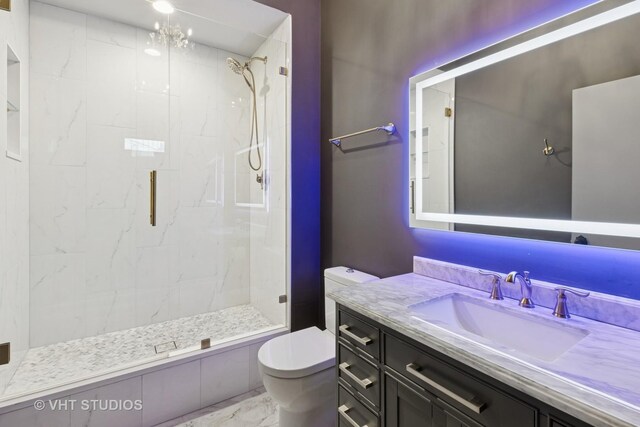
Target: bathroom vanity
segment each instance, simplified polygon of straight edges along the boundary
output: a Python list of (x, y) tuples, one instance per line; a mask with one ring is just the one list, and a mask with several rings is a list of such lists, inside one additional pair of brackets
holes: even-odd
[[(413, 273), (354, 286), (330, 295), (337, 303), (336, 333), (337, 408), (338, 426), (352, 427), (487, 426), (528, 427), (629, 426), (640, 425), (640, 397), (637, 390), (640, 380), (638, 341), (640, 332), (585, 318), (558, 319), (551, 316), (551, 308), (543, 306), (548, 300), (543, 282), (534, 283), (533, 297), (540, 303), (535, 309), (519, 308), (517, 299), (512, 299), (521, 290), (503, 285), (507, 298), (502, 301), (489, 301), (489, 283), (473, 269), (415, 258), (419, 274)], [(477, 335), (464, 328), (473, 322), (474, 308), (468, 304), (475, 304), (483, 310), (494, 310), (497, 314), (481, 312), (482, 317), (490, 319), (499, 335), (491, 336), (491, 324), (479, 324)], [(457, 323), (447, 318), (446, 306), (457, 312), (451, 316), (462, 316)], [(469, 287), (454, 283), (470, 279), (475, 273), (477, 280)], [(576, 311), (583, 299), (569, 303)], [(629, 305), (619, 307), (624, 312), (634, 312)]]
[[(422, 343), (418, 342), (343, 306), (339, 306), (338, 316), (340, 325), (347, 325), (356, 338), (341, 332), (337, 344), (339, 426), (365, 426), (407, 427), (430, 426), (483, 426), (554, 427), (585, 426), (589, 425), (488, 376), (449, 357)], [(367, 344), (362, 343), (361, 337), (365, 338)]]

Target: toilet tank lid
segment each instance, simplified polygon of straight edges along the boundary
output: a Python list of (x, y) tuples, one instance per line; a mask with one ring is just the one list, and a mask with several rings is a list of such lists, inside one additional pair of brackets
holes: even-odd
[(348, 285), (367, 282), (380, 279), (376, 276), (375, 276), (343, 266), (329, 268), (324, 270), (324, 276), (334, 281), (344, 285)]

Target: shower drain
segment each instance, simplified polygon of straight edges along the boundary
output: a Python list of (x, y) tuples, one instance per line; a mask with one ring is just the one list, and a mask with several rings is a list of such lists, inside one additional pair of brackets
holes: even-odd
[(168, 342), (162, 343), (155, 345), (154, 346), (155, 353), (158, 354), (164, 353), (169, 351), (176, 350), (177, 346), (175, 341), (170, 341)]

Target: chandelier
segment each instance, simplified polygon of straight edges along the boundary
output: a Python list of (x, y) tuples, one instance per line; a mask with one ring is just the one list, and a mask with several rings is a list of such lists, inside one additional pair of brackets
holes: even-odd
[(191, 37), (193, 32), (191, 28), (187, 29), (186, 33), (183, 32), (179, 24), (174, 25), (166, 24), (161, 25), (157, 21), (154, 26), (155, 31), (149, 34), (151, 49), (157, 50), (157, 46), (166, 47), (171, 47), (179, 49), (193, 49), (195, 45), (189, 38)]

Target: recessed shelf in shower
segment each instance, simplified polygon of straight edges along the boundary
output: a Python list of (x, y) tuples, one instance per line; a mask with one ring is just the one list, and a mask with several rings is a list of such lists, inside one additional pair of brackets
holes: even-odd
[(7, 106), (6, 110), (7, 118), (7, 147), (6, 156), (20, 162), (21, 158), (21, 114), (20, 110), (21, 96), (20, 90), (21, 80), (21, 66), (20, 61), (11, 46), (7, 45)]

